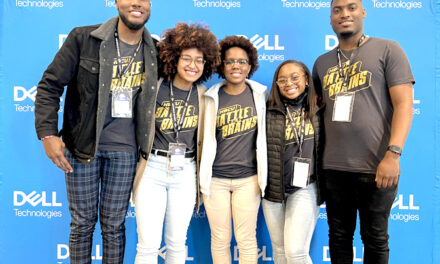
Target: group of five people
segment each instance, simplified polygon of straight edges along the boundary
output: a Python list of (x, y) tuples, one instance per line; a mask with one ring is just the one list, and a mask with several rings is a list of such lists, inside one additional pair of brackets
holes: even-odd
[[(407, 58), (398, 44), (392, 41), (364, 36), (362, 23), (365, 13), (360, 0), (333, 0), (331, 10), (331, 24), (339, 40), (339, 47), (317, 58), (312, 74), (303, 62), (292, 60), (283, 61), (275, 71), (269, 97), (266, 86), (250, 79), (258, 68), (257, 50), (249, 40), (240, 36), (227, 36), (218, 43), (216, 37), (204, 25), (180, 23), (165, 32), (159, 42), (153, 40), (144, 25), (149, 19), (151, 3), (147, 0), (115, 0), (120, 15), (101, 25), (74, 28), (38, 84), (36, 100), (36, 128), (47, 155), (65, 174), (70, 213), (72, 218), (69, 245), (71, 263), (91, 263), (92, 234), (99, 215), (103, 240), (103, 263), (122, 263), (125, 249), (125, 217), (131, 192), (135, 206), (138, 238), (136, 263), (156, 263), (163, 234), (167, 249), (166, 263), (184, 263), (186, 254), (186, 234), (194, 209), (204, 203), (211, 231), (211, 253), (214, 264), (231, 263), (230, 244), (233, 230), (239, 251), (239, 263), (258, 263), (256, 228), (260, 200), (271, 239), (274, 263), (311, 263), (309, 248), (321, 205), (325, 200), (328, 215), (331, 263), (353, 263), (352, 244), (358, 210), (360, 215), (361, 235), (365, 248), (364, 263), (387, 263), (389, 254), (387, 223), (392, 203), (396, 195), (399, 173), (399, 157), (411, 123), (413, 79)], [(67, 84), (62, 133), (57, 129), (59, 100)], [(215, 73), (224, 80), (207, 89), (203, 84)]]

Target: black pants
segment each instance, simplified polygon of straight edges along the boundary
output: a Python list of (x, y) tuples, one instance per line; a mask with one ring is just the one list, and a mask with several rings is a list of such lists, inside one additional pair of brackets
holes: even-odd
[(331, 264), (340, 264), (353, 263), (353, 237), (356, 226), (357, 212), (359, 212), (360, 224), (360, 232), (364, 247), (364, 264), (384, 264), (388, 263), (389, 256), (388, 237), (388, 220), (391, 208), (397, 192), (397, 185), (388, 188), (380, 189), (376, 187), (375, 179), (375, 175), (371, 174), (355, 173), (339, 171), (325, 170), (325, 184), (326, 206), (329, 228), (329, 241)]

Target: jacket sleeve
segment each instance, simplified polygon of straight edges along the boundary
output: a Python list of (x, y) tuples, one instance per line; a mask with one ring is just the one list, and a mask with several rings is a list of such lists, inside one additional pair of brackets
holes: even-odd
[(60, 107), (60, 98), (64, 92), (64, 88), (72, 79), (76, 75), (78, 68), (80, 53), (80, 46), (81, 36), (77, 27), (70, 32), (63, 45), (56, 55), (54, 59), (44, 73), (37, 87), (37, 92), (35, 102), (35, 125), (38, 138), (50, 135), (58, 135), (58, 111)]

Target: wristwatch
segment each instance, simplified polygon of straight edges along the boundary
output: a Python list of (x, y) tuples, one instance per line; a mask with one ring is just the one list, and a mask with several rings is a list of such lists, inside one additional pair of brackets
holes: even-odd
[(402, 152), (402, 151), (401, 147), (400, 147), (396, 145), (389, 145), (387, 149), (387, 151), (390, 151), (398, 155), (399, 156), (401, 156)]

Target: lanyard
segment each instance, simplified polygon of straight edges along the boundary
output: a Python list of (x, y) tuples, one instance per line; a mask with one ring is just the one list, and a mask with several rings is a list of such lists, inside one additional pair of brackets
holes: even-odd
[(118, 33), (116, 29), (114, 33), (116, 47), (117, 51), (117, 56), (118, 68), (119, 78), (122, 78), (123, 74), (124, 76), (125, 74), (131, 65), (134, 61), (143, 43), (142, 38), (141, 38), (135, 51), (134, 52), (133, 56), (130, 61), (129, 63), (123, 71), (122, 68), (122, 60), (120, 50)]
[(305, 127), (305, 112), (304, 107), (301, 107), (301, 122), (300, 120), (301, 126), (301, 132), (299, 136), (299, 134), (291, 112), (287, 104), (285, 106), (287, 111), (288, 117), (290, 121), (290, 123), (294, 131), (295, 140), (297, 143), (298, 144), (300, 157), (302, 156), (302, 146), (304, 141)]
[(177, 118), (175, 102), (174, 96), (173, 89), (172, 81), (170, 81), (170, 97), (172, 112), (173, 124), (173, 128), (176, 134), (176, 141), (178, 144), (179, 133), (182, 127), (186, 113), (192, 89), (192, 87), (189, 89), (188, 94), (181, 113), (180, 119), (178, 122)]
[[(343, 78), (343, 89), (345, 93), (347, 91), (348, 83), (347, 84), (348, 78), (348, 68), (347, 71), (344, 75), (344, 72), (342, 67), (341, 54), (340, 45), (338, 45), (337, 52), (338, 68), (339, 72), (339, 76)], [(352, 59), (354, 58), (354, 53), (356, 52), (352, 52), (350, 57), (347, 62), (347, 66), (349, 66)], [(363, 34), (359, 40), (357, 47), (360, 47), (361, 43), (364, 41), (365, 37)]]

